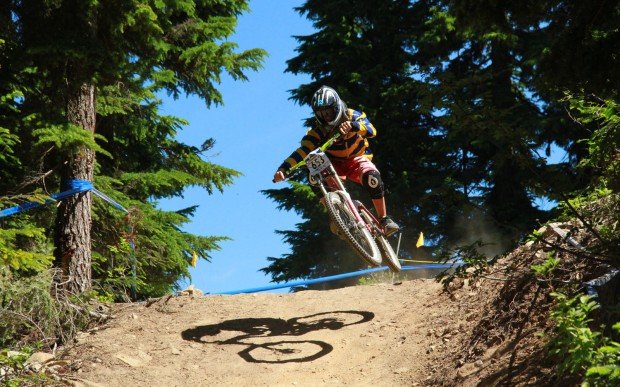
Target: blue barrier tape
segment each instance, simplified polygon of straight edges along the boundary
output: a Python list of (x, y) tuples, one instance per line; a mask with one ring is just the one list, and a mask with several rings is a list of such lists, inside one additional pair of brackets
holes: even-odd
[(94, 189), (93, 187), (92, 192), (111, 205), (121, 211), (126, 212), (124, 213), (129, 213), (127, 209), (125, 209), (122, 205), (115, 201), (111, 198), (95, 188)]
[[(0, 218), (15, 214), (24, 211), (61, 200), (67, 197), (80, 193), (90, 191), (102, 199), (116, 208), (128, 214), (129, 212), (120, 204), (94, 187), (91, 181), (73, 179), (64, 181), (61, 188), (66, 191), (50, 195), (54, 199), (49, 199), (42, 202), (30, 202), (26, 203), (0, 211)], [(132, 298), (135, 299), (136, 266), (135, 255), (135, 243), (130, 239), (130, 244), (132, 251), (132, 273), (134, 281), (132, 285)]]
[(63, 188), (65, 191), (55, 194), (50, 195), (52, 199), (49, 199), (43, 202), (30, 202), (21, 204), (17, 206), (5, 209), (0, 211), (0, 218), (4, 217), (32, 209), (55, 202), (82, 192), (92, 191), (95, 194), (121, 211), (128, 212), (124, 207), (106, 195), (94, 188), (92, 182), (83, 180), (68, 180), (63, 183)]
[(618, 275), (620, 274), (620, 271), (616, 269), (612, 269), (611, 271), (602, 276), (592, 280), (588, 281), (583, 284), (586, 294), (591, 296), (598, 297), (599, 296), (598, 292), (598, 288), (605, 285), (612, 280)]
[(63, 186), (61, 188), (65, 190), (76, 190), (87, 191), (93, 189), (93, 183), (89, 181), (83, 180), (71, 179), (63, 182)]
[[(212, 294), (229, 295), (248, 293), (252, 293), (264, 291), (308, 285), (331, 281), (341, 279), (353, 277), (380, 271), (388, 270), (389, 268), (385, 266), (368, 269), (359, 271), (324, 277), (281, 284), (231, 291), (221, 292)], [(442, 269), (451, 267), (454, 264), (427, 264), (425, 265), (405, 266), (401, 267), (403, 271), (408, 270), (435, 269)]]
[(50, 195), (54, 199), (49, 199), (43, 202), (30, 202), (21, 204), (17, 206), (5, 209), (0, 212), (0, 218), (28, 210), (57, 201), (76, 194), (87, 191), (93, 188), (92, 183), (86, 181), (76, 180), (69, 180), (67, 183), (66, 191)]

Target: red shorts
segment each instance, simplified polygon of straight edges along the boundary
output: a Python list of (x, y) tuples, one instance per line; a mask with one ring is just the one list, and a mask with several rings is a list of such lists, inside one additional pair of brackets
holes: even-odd
[(341, 178), (346, 178), (358, 184), (362, 184), (361, 180), (363, 175), (367, 172), (372, 171), (378, 171), (376, 167), (372, 161), (366, 157), (362, 156), (359, 156), (354, 158), (341, 160), (342, 159), (330, 159), (336, 171)]

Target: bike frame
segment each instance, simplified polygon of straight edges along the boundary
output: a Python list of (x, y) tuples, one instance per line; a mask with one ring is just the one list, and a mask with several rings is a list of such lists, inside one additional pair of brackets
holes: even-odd
[(378, 220), (366, 206), (360, 201), (356, 200), (355, 203), (357, 206), (357, 210), (360, 214), (362, 213), (366, 214), (369, 218), (372, 221), (367, 223), (370, 227), (370, 222), (374, 227), (371, 226), (369, 230), (374, 237), (378, 233), (382, 235), (385, 235), (384, 231), (380, 224)]
[[(347, 190), (342, 180), (338, 175), (334, 167), (330, 162), (330, 166), (319, 174), (312, 176), (316, 181), (324, 197), (327, 197), (328, 190), (326, 184), (331, 188), (340, 191), (344, 194), (347, 205), (354, 216), (358, 224), (363, 224), (374, 237), (378, 234), (384, 235), (384, 231), (376, 217), (358, 200), (353, 200)], [(340, 132), (332, 136), (325, 144), (309, 153), (325, 152), (340, 136)], [(304, 160), (292, 167), (291, 172), (308, 163)], [(370, 217), (371, 222), (367, 222), (361, 215), (361, 210)]]
[[(304, 159), (289, 170), (286, 175), (290, 176), (291, 172), (304, 165), (308, 168), (310, 184), (319, 187), (324, 199), (320, 200), (329, 208), (330, 217), (338, 223), (338, 227), (345, 233), (346, 239), (361, 258), (372, 266), (379, 266), (382, 260), (394, 272), (402, 271), (397, 253), (392, 248), (379, 221), (359, 200), (353, 200), (345, 187), (343, 182), (325, 151), (335, 141), (341, 136), (339, 132), (320, 147), (308, 153)], [(341, 222), (340, 215), (336, 215), (334, 205), (334, 197), (338, 197), (340, 202), (339, 207), (348, 209), (349, 219), (346, 225)], [(354, 237), (351, 229), (356, 229)], [(354, 225), (349, 224), (354, 221)]]
[(329, 185), (329, 181), (331, 181), (337, 186), (331, 188), (336, 188), (344, 194), (346, 204), (349, 208), (354, 216), (357, 222), (364, 224), (369, 231), (374, 234), (373, 231), (362, 217), (358, 209), (350, 195), (344, 186), (343, 182), (336, 173), (336, 172), (332, 165), (331, 171), (334, 174), (323, 179), (318, 179), (318, 183), (324, 197), (326, 197), (328, 191), (325, 186), (324, 181), (326, 181)]

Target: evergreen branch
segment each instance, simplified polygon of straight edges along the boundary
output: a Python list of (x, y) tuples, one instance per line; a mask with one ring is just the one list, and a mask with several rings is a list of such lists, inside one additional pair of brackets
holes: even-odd
[(103, 136), (84, 130), (80, 127), (70, 123), (56, 125), (50, 125), (43, 128), (36, 129), (32, 132), (36, 139), (34, 146), (39, 146), (47, 144), (52, 144), (61, 151), (73, 154), (77, 153), (80, 149), (85, 147), (93, 150), (101, 154), (112, 158), (111, 154), (96, 143), (95, 139), (106, 140)]

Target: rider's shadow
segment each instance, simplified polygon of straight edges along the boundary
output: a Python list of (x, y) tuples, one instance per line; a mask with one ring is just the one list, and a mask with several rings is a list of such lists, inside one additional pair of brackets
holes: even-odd
[[(281, 336), (302, 336), (310, 332), (326, 329), (337, 330), (347, 326), (364, 323), (371, 321), (374, 317), (374, 313), (365, 311), (333, 311), (285, 320), (273, 318), (249, 318), (229, 320), (216, 324), (200, 326), (183, 331), (181, 335), (184, 340), (200, 342), (200, 343), (226, 345), (231, 344), (247, 346), (238, 354), (248, 362), (271, 363), (305, 362), (317, 359), (331, 352), (333, 348), (330, 344), (315, 340), (292, 340), (268, 341), (263, 338)], [(243, 333), (230, 338), (217, 340), (215, 336), (228, 336), (228, 332), (239, 332)], [(216, 340), (209, 341), (208, 336)]]

